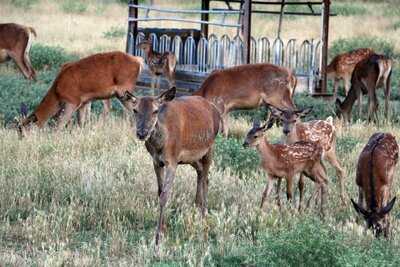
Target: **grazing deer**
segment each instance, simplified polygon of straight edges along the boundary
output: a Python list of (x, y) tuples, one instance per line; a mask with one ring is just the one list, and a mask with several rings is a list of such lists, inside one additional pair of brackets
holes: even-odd
[(157, 177), (160, 206), (160, 215), (155, 240), (157, 248), (161, 237), (161, 232), (164, 227), (164, 216), (165, 208), (175, 176), (177, 165), (182, 164), (190, 164), (197, 171), (197, 189), (195, 202), (201, 209), (203, 215), (205, 215), (207, 210), (208, 174), (212, 158), (212, 149), (217, 134), (219, 130), (220, 120), (220, 116), (218, 111), (214, 105), (201, 97), (195, 96), (190, 96), (175, 98), (176, 88), (174, 87), (156, 97), (149, 96), (138, 98), (127, 92), (131, 99), (136, 121), (136, 134), (139, 140), (145, 141), (145, 145), (153, 160), (154, 169)]
[[(335, 168), (339, 183), (342, 203), (346, 202), (345, 200), (344, 171), (337, 158), (336, 151), (336, 130), (331, 116), (325, 120), (315, 120), (307, 122), (301, 122), (300, 118), (307, 115), (313, 108), (308, 108), (300, 110), (284, 110), (277, 108), (271, 107), (272, 116), (278, 119), (282, 122), (283, 129), (282, 129), (288, 144), (292, 144), (299, 141), (307, 141), (316, 143), (322, 147), (322, 159), (327, 161)], [(303, 175), (300, 173), (299, 187), (303, 189)]]
[(351, 79), (353, 71), (357, 63), (375, 53), (371, 48), (360, 48), (344, 53), (340, 54), (334, 57), (334, 58), (328, 66), (326, 71), (328, 79), (333, 79), (334, 85), (334, 99), (336, 99), (337, 95), (338, 88), (340, 80), (344, 80), (344, 85), (346, 96), (350, 90), (351, 84)]
[[(127, 109), (131, 108), (130, 103), (125, 96), (126, 91), (132, 92), (135, 88), (136, 82), (143, 65), (143, 59), (139, 57), (135, 57), (122, 52), (109, 52), (92, 55), (75, 62), (64, 64), (55, 80), (40, 104), (32, 114), (22, 121), (19, 127), (20, 136), (24, 136), (24, 130), (34, 122), (38, 127), (42, 127), (49, 118), (57, 115), (58, 119), (58, 129), (62, 129), (70, 119), (75, 111), (86, 108), (86, 104), (96, 99), (107, 99), (116, 96)], [(83, 116), (84, 112), (79, 112), (79, 117)], [(82, 122), (82, 118), (78, 119)]]
[[(395, 196), (390, 202), (393, 181), (394, 169), (397, 164), (399, 151), (397, 143), (394, 136), (388, 133), (375, 133), (370, 138), (367, 144), (363, 149), (358, 160), (356, 176), (356, 182), (359, 188), (358, 204), (352, 198), (351, 200), (356, 211), (363, 216), (367, 224), (367, 227), (372, 229), (377, 238), (383, 233), (386, 238), (389, 236), (389, 213), (393, 207), (396, 199)], [(366, 207), (363, 208), (365, 200)]]
[[(268, 183), (262, 195), (261, 208), (263, 208), (265, 200), (267, 199), (272, 189), (272, 183), (274, 179), (280, 179), (285, 178), (287, 183), (287, 196), (288, 200), (292, 200), (292, 193), (293, 177), (298, 174), (303, 173), (317, 184), (314, 192), (308, 203), (321, 192), (321, 202), (320, 209), (322, 216), (324, 213), (323, 207), (325, 201), (328, 181), (325, 169), (321, 161), (322, 149), (317, 143), (304, 141), (300, 141), (290, 145), (284, 144), (270, 144), (264, 136), (265, 131), (272, 127), (274, 120), (269, 120), (263, 127), (257, 122), (254, 123), (252, 128), (247, 135), (243, 145), (246, 147), (256, 147), (261, 157), (261, 165), (268, 175)], [(300, 191), (299, 210), (301, 210), (301, 206), (303, 194), (301, 187)], [(278, 204), (280, 204), (279, 195), (280, 180), (278, 184), (277, 196)]]
[(13, 23), (7, 23), (3, 24), (0, 24), (0, 63), (13, 59), (22, 73), (26, 79), (31, 79), (36, 80), (36, 73), (31, 64), (29, 56), (29, 52), (31, 47), (33, 36), (37, 36), (36, 32), (33, 28)]
[(167, 79), (170, 87), (175, 86), (175, 70), (177, 62), (176, 57), (174, 53), (170, 52), (159, 53), (153, 50), (151, 40), (146, 40), (138, 44), (138, 49), (143, 49), (146, 55), (148, 65), (152, 76), (151, 87), (154, 90), (156, 82), (156, 88), (160, 88), (160, 77), (163, 73)]
[[(388, 118), (390, 93), (390, 80), (392, 69), (392, 60), (383, 55), (378, 55), (374, 54), (363, 60), (358, 63), (355, 68), (352, 77), (351, 89), (342, 103), (339, 99), (336, 99), (336, 113), (340, 116), (342, 116), (344, 120), (350, 122), (351, 116), (352, 108), (356, 99), (361, 96), (361, 94), (368, 94), (368, 120), (371, 121), (373, 115), (376, 122), (377, 120), (376, 112), (378, 108), (378, 100), (376, 96), (376, 89), (381, 86), (384, 86), (385, 102), (385, 117)], [(360, 107), (359, 113), (361, 116), (361, 105)]]
[(271, 64), (248, 64), (215, 71), (211, 73), (203, 83), (198, 91), (194, 92), (193, 95), (198, 95), (204, 97), (215, 104), (219, 108), (223, 120), (222, 131), (226, 137), (228, 134), (228, 113), (234, 110), (243, 109), (252, 109), (260, 107), (262, 105), (272, 105), (284, 109), (296, 109), (293, 101), (293, 97), (297, 81), (295, 76), (290, 70)]

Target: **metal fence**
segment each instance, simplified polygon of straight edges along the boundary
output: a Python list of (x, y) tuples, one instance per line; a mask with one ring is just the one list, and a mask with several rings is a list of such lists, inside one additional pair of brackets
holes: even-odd
[[(202, 37), (197, 43), (194, 38), (189, 37), (183, 42), (179, 35), (172, 38), (164, 34), (158, 38), (156, 34), (150, 34), (154, 50), (159, 52), (170, 51), (174, 52), (177, 58), (177, 70), (204, 73), (208, 73), (216, 69), (221, 69), (242, 64), (245, 62), (244, 57), (244, 47), (242, 39), (238, 36), (232, 38), (227, 35), (217, 36), (213, 33), (207, 38)], [(319, 40), (307, 40), (300, 42), (295, 39), (291, 39), (285, 42), (279, 38), (272, 40), (265, 37), (251, 38), (251, 63), (261, 63), (266, 62), (290, 68), (294, 71), (297, 76), (305, 76), (312, 80), (320, 73), (321, 43)], [(144, 57), (143, 51), (137, 49), (137, 44), (145, 39), (144, 33), (139, 32), (136, 38), (130, 33), (128, 37), (128, 52), (132, 54)]]

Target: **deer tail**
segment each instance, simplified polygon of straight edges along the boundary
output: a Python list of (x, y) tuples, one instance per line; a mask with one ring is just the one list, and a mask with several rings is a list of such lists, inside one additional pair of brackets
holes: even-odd
[(333, 126), (333, 118), (334, 117), (330, 116), (328, 118), (327, 117), (325, 121), (329, 124)]

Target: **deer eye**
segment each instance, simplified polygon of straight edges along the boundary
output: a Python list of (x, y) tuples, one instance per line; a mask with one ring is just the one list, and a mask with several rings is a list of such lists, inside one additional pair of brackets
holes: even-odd
[(153, 111), (153, 115), (157, 114), (158, 113), (158, 109), (157, 109)]
[(135, 109), (133, 109), (133, 112), (136, 114), (139, 112)]

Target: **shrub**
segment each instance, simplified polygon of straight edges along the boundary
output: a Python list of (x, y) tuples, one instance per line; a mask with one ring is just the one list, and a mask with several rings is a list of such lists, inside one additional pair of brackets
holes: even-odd
[(375, 50), (375, 52), (384, 54), (390, 57), (394, 57), (394, 45), (388, 41), (380, 39), (377, 37), (369, 37), (363, 36), (365, 37), (357, 37), (346, 39), (339, 39), (334, 41), (329, 51), (330, 57), (332, 58), (337, 55), (341, 53), (347, 52), (359, 48), (363, 48), (367, 47), (371, 48)]
[(309, 96), (305, 93), (302, 93), (295, 96), (294, 100), (297, 108), (301, 109), (299, 108), (311, 107), (313, 108), (310, 114), (308, 115), (307, 116), (307, 120), (318, 119), (324, 119), (330, 116), (335, 116), (334, 108), (334, 104), (318, 98), (313, 98)]
[(396, 30), (400, 29), (400, 21), (398, 21), (393, 24), (393, 29)]
[(63, 2), (62, 0), (61, 7), (62, 11), (66, 13), (79, 13), (79, 14), (83, 13), (87, 11), (88, 5), (84, 2), (77, 0), (64, 0)]
[(334, 3), (332, 6), (331, 12), (341, 16), (359, 16), (364, 15), (367, 13), (367, 9), (360, 3)]
[(30, 56), (33, 67), (37, 70), (41, 70), (51, 68), (58, 67), (67, 62), (77, 60), (78, 56), (67, 53), (63, 48), (59, 47), (46, 46), (41, 44), (36, 43), (33, 44), (30, 52)]
[(30, 9), (31, 9), (34, 4), (38, 3), (38, 0), (12, 0), (11, 3), (15, 6), (19, 8)]
[(124, 37), (126, 33), (126, 30), (124, 28), (120, 27), (114, 27), (114, 26), (110, 28), (111, 29), (103, 33), (103, 37), (107, 39), (120, 38)]
[(259, 167), (260, 161), (259, 157), (257, 153), (254, 149), (247, 149), (243, 148), (242, 144), (243, 140), (239, 140), (232, 138), (225, 139), (221, 137), (217, 137), (215, 148), (214, 158), (214, 162), (217, 168), (223, 170), (229, 168), (241, 177), (251, 177), (254, 172)]

